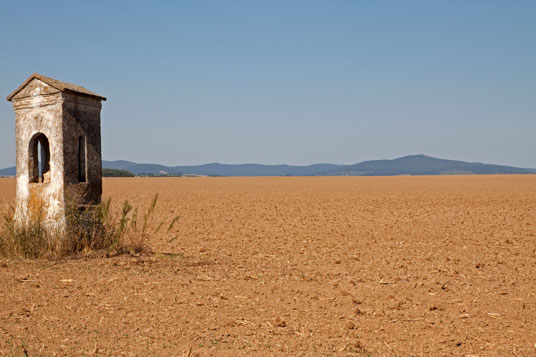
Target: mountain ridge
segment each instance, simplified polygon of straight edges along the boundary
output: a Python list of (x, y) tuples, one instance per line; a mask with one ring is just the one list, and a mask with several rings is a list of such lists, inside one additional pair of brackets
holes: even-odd
[[(179, 174), (188, 175), (227, 176), (384, 176), (407, 175), (442, 175), (465, 174), (536, 174), (536, 169), (531, 169), (500, 165), (444, 159), (419, 154), (400, 157), (395, 159), (370, 160), (350, 165), (342, 165), (323, 163), (302, 166), (282, 164), (278, 165), (266, 165), (253, 163), (241, 164), (224, 164), (215, 162), (200, 165), (180, 166), (170, 166), (147, 163), (137, 163), (125, 160), (108, 161), (103, 160), (103, 168), (126, 170), (138, 175), (175, 175)], [(0, 176), (14, 176), (16, 172), (15, 167), (0, 169)]]
[(389, 159), (364, 161), (360, 163), (346, 166), (343, 170), (323, 173), (327, 175), (376, 176), (413, 175), (436, 175), (469, 174), (527, 174), (534, 173), (534, 170), (501, 165), (487, 164), (476, 162), (468, 162), (456, 160), (444, 159), (440, 159), (429, 156), (420, 154), (406, 156), (390, 160)]

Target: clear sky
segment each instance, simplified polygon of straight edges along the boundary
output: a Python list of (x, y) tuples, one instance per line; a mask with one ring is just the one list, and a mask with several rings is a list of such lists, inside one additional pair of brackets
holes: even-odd
[[(102, 109), (103, 159), (181, 165), (220, 162), (224, 163), (305, 164), (324, 162), (343, 164), (422, 153), (437, 157), (536, 168), (536, 1), (507, 0), (391, 1), (202, 1), (50, 1), (0, 1), (0, 93), (4, 98), (34, 72), (83, 86), (108, 98)], [(0, 101), (0, 169), (15, 164), (14, 115), (10, 102)]]

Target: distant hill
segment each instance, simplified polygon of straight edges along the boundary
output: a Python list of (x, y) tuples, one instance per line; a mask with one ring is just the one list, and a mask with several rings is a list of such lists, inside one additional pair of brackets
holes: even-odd
[(0, 176), (15, 176), (16, 174), (16, 168), (14, 165), (13, 167), (3, 168), (5, 169), (0, 169)]
[(473, 163), (461, 161), (440, 159), (424, 155), (412, 155), (390, 160), (381, 160), (367, 161), (344, 167), (344, 168), (323, 173), (323, 175), (371, 176), (413, 175), (441, 175), (464, 174), (525, 174), (534, 173), (536, 170), (518, 168), (507, 166), (495, 165), (479, 163)]
[(438, 175), (461, 174), (523, 174), (536, 173), (536, 169), (528, 169), (497, 165), (440, 159), (424, 155), (413, 155), (391, 160), (382, 160), (366, 161), (352, 165), (318, 164), (306, 166), (277, 165), (243, 164), (234, 165), (215, 163), (193, 166), (166, 166), (154, 164), (139, 164), (127, 161), (103, 161), (103, 167), (127, 170), (137, 175), (144, 174), (188, 174), (214, 176), (340, 176), (381, 176), (404, 175)]
[[(243, 164), (238, 165), (214, 163), (191, 166), (168, 166), (146, 163), (141, 164), (124, 160), (114, 161), (103, 161), (103, 169), (126, 170), (136, 175), (155, 176), (205, 175), (210, 176), (382, 176), (405, 175), (442, 175), (465, 174), (536, 174), (536, 169), (517, 168), (515, 167), (441, 159), (423, 155), (412, 155), (390, 160), (380, 160), (366, 161), (352, 165), (318, 164), (306, 166), (277, 165)], [(0, 176), (13, 176), (17, 173), (14, 167), (0, 169)]]
[(326, 164), (317, 164), (306, 166), (274, 165), (248, 164), (238, 164), (238, 165), (214, 163), (192, 166), (175, 166), (171, 167), (154, 164), (139, 164), (127, 161), (103, 161), (103, 168), (110, 168), (127, 170), (137, 175), (144, 174), (159, 174), (163, 173), (176, 174), (188, 174), (214, 176), (313, 176), (325, 171), (333, 171), (344, 168), (344, 165)]

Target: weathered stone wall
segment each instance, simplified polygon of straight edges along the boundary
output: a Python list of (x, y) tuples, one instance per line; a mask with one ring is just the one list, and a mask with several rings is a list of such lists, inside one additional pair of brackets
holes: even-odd
[[(16, 94), (9, 97), (13, 104), (16, 118), (17, 192), (16, 221), (22, 223), (39, 219), (48, 226), (65, 227), (66, 205), (92, 205), (100, 203), (102, 191), (102, 171), (100, 122), (101, 100), (106, 98), (93, 95), (83, 88), (50, 79), (50, 85), (46, 79), (36, 78), (30, 79)], [(38, 174), (37, 153), (40, 143), (49, 156), (49, 166), (45, 165), (43, 176)]]
[[(66, 191), (66, 197), (76, 199), (82, 204), (99, 204), (102, 192), (102, 170), (100, 122), (101, 100), (90, 97), (63, 92), (63, 128), (64, 160)], [(85, 167), (85, 180), (80, 180), (79, 174), (80, 168), (80, 139), (84, 144), (84, 159), (82, 163)]]
[[(46, 222), (60, 225), (64, 223), (64, 195), (63, 180), (64, 176), (63, 163), (63, 135), (61, 122), (63, 98), (61, 92), (37, 79), (33, 79), (26, 87), (14, 96), (12, 100), (16, 115), (16, 134), (17, 192), (16, 221), (23, 222), (29, 219), (35, 219), (39, 218)], [(30, 143), (33, 136), (39, 133), (44, 134), (48, 139), (50, 151), (50, 183), (30, 183)]]

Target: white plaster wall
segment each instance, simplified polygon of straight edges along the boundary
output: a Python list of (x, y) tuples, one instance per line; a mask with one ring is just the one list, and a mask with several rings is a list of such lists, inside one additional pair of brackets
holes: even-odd
[[(23, 222), (31, 216), (30, 205), (31, 192), (39, 194), (43, 203), (42, 216), (46, 224), (63, 226), (65, 222), (64, 213), (64, 186), (62, 122), (62, 100), (61, 93), (54, 93), (53, 89), (35, 78), (25, 89), (25, 93), (20, 93), (12, 99), (16, 113), (17, 161), (16, 221)], [(51, 178), (50, 183), (45, 184), (35, 183), (29, 183), (29, 144), (32, 137), (38, 133), (43, 133), (49, 141), (50, 155), (50, 168)]]

